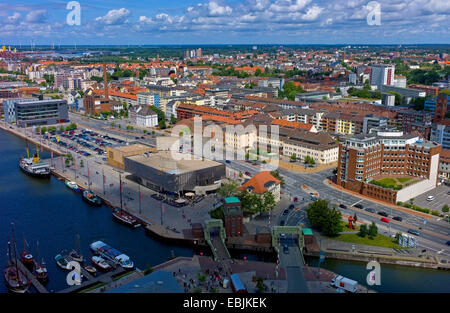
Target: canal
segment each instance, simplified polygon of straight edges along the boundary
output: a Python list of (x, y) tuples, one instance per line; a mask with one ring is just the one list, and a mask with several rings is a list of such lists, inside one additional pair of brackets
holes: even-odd
[[(68, 189), (63, 182), (53, 177), (49, 180), (42, 180), (29, 177), (20, 171), (17, 164), (19, 157), (25, 155), (26, 141), (0, 129), (0, 248), (5, 252), (0, 254), (0, 264), (2, 268), (7, 262), (7, 243), (11, 235), (11, 222), (15, 223), (16, 240), (19, 254), (24, 245), (22, 235), (24, 234), (30, 251), (36, 256), (36, 240), (40, 243), (41, 255), (46, 262), (50, 278), (47, 287), (49, 291), (58, 291), (67, 287), (66, 282), (67, 273), (57, 268), (54, 257), (63, 250), (69, 251), (75, 247), (75, 234), (80, 233), (80, 247), (85, 258), (91, 256), (88, 245), (95, 240), (102, 240), (131, 257), (138, 268), (143, 269), (166, 261), (172, 256), (192, 256), (194, 252), (191, 248), (171, 246), (161, 243), (155, 239), (146, 236), (143, 228), (132, 229), (117, 223), (112, 219), (110, 210), (105, 206), (99, 208), (91, 207), (82, 201), (81, 194), (77, 194)], [(450, 292), (450, 271), (440, 271), (381, 264), (381, 286), (371, 286), (375, 290), (381, 292)], [(322, 267), (365, 284), (367, 271), (364, 263), (326, 259)], [(274, 261), (271, 257), (247, 253), (232, 252), (233, 257), (254, 260)], [(311, 266), (317, 266), (317, 258), (307, 258), (307, 263)], [(0, 286), (0, 293), (7, 292), (2, 274)], [(44, 158), (49, 158), (50, 154), (45, 151), (40, 154)]]

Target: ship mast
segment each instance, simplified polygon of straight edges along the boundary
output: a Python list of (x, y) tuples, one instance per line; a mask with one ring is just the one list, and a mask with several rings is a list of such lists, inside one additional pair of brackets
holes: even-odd
[(119, 173), (120, 187), (120, 209), (122, 215), (123, 203), (122, 190), (122, 186), (121, 173)]
[(14, 261), (17, 275), (17, 279), (19, 286), (23, 287), (22, 283), (23, 283), (22, 281), (20, 272), (18, 268), (17, 254), (15, 238), (14, 229), (14, 223), (11, 223), (12, 229), (12, 237), (14, 253)]

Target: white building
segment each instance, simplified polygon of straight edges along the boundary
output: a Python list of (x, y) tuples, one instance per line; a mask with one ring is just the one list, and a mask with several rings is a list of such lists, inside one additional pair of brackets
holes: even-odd
[(147, 106), (140, 106), (136, 111), (136, 125), (142, 127), (154, 127), (158, 125), (158, 115), (152, 110)]

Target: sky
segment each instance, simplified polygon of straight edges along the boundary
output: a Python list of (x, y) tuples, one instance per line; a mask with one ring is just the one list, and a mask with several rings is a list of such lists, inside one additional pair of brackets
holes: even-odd
[(216, 44), (450, 44), (450, 0), (382, 0), (378, 1), (358, 0), (138, 0), (41, 1), (37, 0), (2, 0), (0, 4), (0, 45), (28, 45), (32, 42), (36, 45), (48, 44), (75, 45), (108, 45), (121, 44), (140, 45), (185, 44), (199, 45)]

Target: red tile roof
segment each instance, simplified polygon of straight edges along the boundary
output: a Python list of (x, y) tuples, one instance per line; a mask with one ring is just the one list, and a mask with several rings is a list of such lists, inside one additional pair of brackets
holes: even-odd
[(250, 179), (238, 188), (238, 190), (245, 190), (249, 188), (250, 188), (252, 192), (259, 194), (262, 194), (267, 191), (267, 183), (272, 182), (273, 182), (278, 185), (281, 181), (278, 179), (274, 177), (267, 171), (263, 171), (255, 175)]

